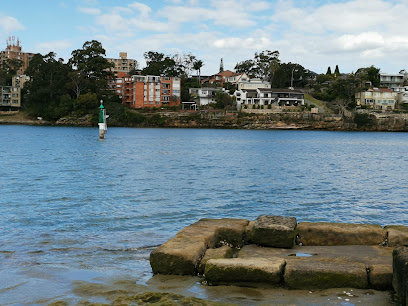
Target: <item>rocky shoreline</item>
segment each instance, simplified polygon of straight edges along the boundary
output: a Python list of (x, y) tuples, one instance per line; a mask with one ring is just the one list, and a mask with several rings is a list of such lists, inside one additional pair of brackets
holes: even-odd
[[(169, 111), (145, 112), (138, 113), (138, 121), (121, 122), (112, 117), (108, 121), (108, 126), (125, 127), (151, 127), (174, 128), (212, 128), (235, 129), (251, 129), (266, 130), (270, 129), (301, 130), (358, 131), (408, 131), (408, 114), (376, 113), (359, 113), (346, 116), (320, 113), (316, 114), (308, 112), (268, 112), (266, 109), (261, 112), (246, 112), (211, 110), (197, 111), (198, 112), (187, 111), (173, 112)], [(96, 126), (92, 121), (92, 115), (88, 115), (81, 117), (64, 117), (55, 122), (40, 120), (34, 120), (19, 116), (8, 116), (0, 114), (0, 124), (48, 125), (57, 126)]]

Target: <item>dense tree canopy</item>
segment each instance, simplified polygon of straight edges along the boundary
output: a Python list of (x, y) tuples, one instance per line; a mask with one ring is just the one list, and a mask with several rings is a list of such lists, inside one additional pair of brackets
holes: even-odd
[(380, 69), (375, 67), (372, 64), (372, 66), (364, 68), (359, 68), (356, 72), (355, 74), (357, 78), (358, 78), (362, 81), (369, 81), (371, 82), (373, 87), (379, 87), (380, 85), (380, 80), (379, 75)]
[(85, 88), (87, 92), (95, 92), (106, 89), (108, 76), (112, 76), (112, 73), (108, 70), (114, 66), (114, 64), (109, 62), (105, 57), (105, 50), (100, 42), (93, 40), (85, 42), (82, 48), (73, 51), (68, 63), (71, 65), (72, 69), (78, 73), (77, 76), (71, 75), (71, 82), (74, 78), (78, 82), (82, 82), (83, 87)]
[(162, 75), (170, 77), (174, 77), (182, 75), (183, 70), (183, 65), (176, 63), (175, 59), (169, 56), (166, 56), (162, 53), (157, 52), (153, 51), (149, 51), (144, 53), (144, 57), (146, 61), (146, 67), (142, 71), (142, 75)]
[(271, 81), (273, 78), (276, 71), (279, 66), (280, 62), (279, 57), (279, 51), (274, 51), (266, 50), (259, 53), (255, 53), (253, 60), (247, 60), (237, 63), (234, 70), (238, 73), (245, 72), (251, 77), (261, 78), (266, 81)]

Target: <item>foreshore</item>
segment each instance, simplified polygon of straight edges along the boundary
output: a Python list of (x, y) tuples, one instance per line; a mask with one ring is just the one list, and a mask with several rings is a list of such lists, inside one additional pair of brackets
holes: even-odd
[[(386, 131), (401, 132), (408, 131), (408, 114), (382, 113), (368, 113), (353, 117), (322, 113), (315, 114), (308, 112), (286, 112), (274, 113), (267, 110), (254, 110), (254, 112), (244, 112), (217, 110), (204, 110), (202, 111), (166, 111), (144, 112), (137, 113), (140, 119), (136, 122), (123, 122), (119, 121), (113, 117), (108, 119), (108, 125), (116, 127), (138, 127), (185, 128), (250, 129), (267, 130), (271, 129), (282, 130), (319, 130), (342, 131)], [(81, 117), (68, 117), (62, 118), (54, 122), (38, 119), (29, 118), (23, 113), (16, 113), (18, 114), (8, 115), (0, 114), (0, 124), (44, 125), (57, 126), (97, 126), (92, 120), (92, 115), (88, 115)]]

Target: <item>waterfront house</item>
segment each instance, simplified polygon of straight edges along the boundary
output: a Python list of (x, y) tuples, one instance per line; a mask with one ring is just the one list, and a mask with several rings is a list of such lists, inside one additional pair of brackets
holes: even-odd
[(408, 86), (403, 86), (405, 87), (393, 87), (392, 89), (395, 93), (396, 91), (396, 101), (397, 103), (396, 108), (403, 106), (408, 106)]
[(238, 90), (233, 94), (236, 98), (237, 104), (237, 108), (240, 109), (242, 105), (261, 106), (273, 105), (278, 106), (295, 106), (304, 105), (304, 94), (299, 91), (288, 89), (255, 88), (257, 89), (242, 89)]
[(368, 108), (377, 109), (385, 111), (386, 110), (390, 111), (395, 109), (396, 101), (398, 93), (393, 91), (392, 89), (386, 88), (370, 88), (369, 90), (357, 92), (355, 95), (355, 99), (357, 106), (364, 106)]
[(217, 103), (216, 102), (216, 94), (221, 91), (226, 92), (224, 88), (218, 87), (215, 88), (211, 87), (204, 87), (202, 88), (191, 88), (190, 87), (189, 92), (193, 97), (195, 102), (200, 106)]

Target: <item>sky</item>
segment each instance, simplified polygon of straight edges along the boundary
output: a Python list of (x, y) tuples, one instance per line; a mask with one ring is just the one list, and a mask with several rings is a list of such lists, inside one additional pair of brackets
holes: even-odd
[(55, 52), (58, 58), (69, 59), (73, 50), (80, 49), (86, 41), (96, 40), (102, 43), (108, 58), (119, 58), (119, 52), (127, 52), (129, 58), (138, 60), (142, 69), (145, 65), (143, 52), (156, 51), (166, 55), (181, 54), (191, 54), (205, 63), (200, 74), (209, 75), (218, 73), (222, 57), (225, 69), (233, 70), (238, 62), (254, 58), (254, 54), (265, 50), (280, 51), (280, 61), (296, 63), (317, 73), (326, 73), (328, 66), (333, 71), (337, 64), (342, 73), (354, 72), (361, 67), (375, 66), (385, 73), (396, 73), (407, 68), (408, 40), (408, 0), (196, 0), (38, 0), (2, 1), (0, 8), (0, 49), (4, 51), (8, 37), (19, 38), (24, 52), (43, 53)]

